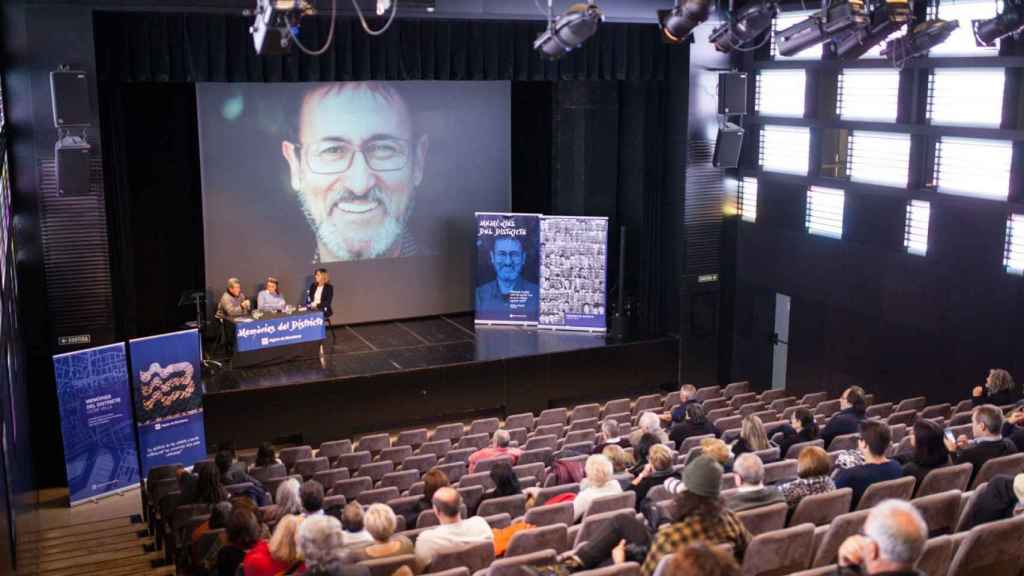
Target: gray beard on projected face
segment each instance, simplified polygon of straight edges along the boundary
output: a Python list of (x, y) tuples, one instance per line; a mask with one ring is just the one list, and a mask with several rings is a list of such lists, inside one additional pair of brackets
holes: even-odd
[[(318, 260), (324, 262), (369, 259), (380, 257), (392, 247), (401, 235), (407, 222), (408, 215), (412, 210), (414, 201), (412, 197), (400, 216), (396, 216), (396, 206), (391, 197), (380, 191), (379, 187), (374, 186), (368, 193), (370, 200), (378, 201), (385, 207), (387, 216), (383, 224), (370, 234), (356, 234), (349, 230), (344, 230), (337, 226), (329, 216), (322, 221), (318, 221), (311, 208), (310, 201), (307, 194), (301, 192), (298, 194), (301, 209), (320, 244), (324, 245), (336, 258), (325, 258), (325, 254), (318, 254)], [(346, 190), (331, 192), (326, 205), (331, 207), (342, 200), (350, 199), (352, 195)], [(370, 243), (366, 250), (353, 250), (346, 244), (346, 239), (353, 243)]]

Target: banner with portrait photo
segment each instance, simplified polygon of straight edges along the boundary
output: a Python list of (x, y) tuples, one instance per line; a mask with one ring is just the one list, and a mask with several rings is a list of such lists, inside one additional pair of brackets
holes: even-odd
[(71, 505), (135, 487), (139, 481), (138, 458), (124, 343), (105, 346), (57, 355), (53, 357), (70, 500)]
[(475, 322), (487, 324), (537, 324), (540, 298), (538, 248), (540, 215), (477, 212), (476, 217), (476, 249), (477, 255), (475, 301)]
[(206, 458), (206, 450), (202, 402), (203, 390), (200, 339), (198, 331), (193, 329), (131, 340), (129, 346), (143, 478), (154, 467), (166, 464), (179, 463), (189, 467), (195, 461)]
[(539, 323), (541, 327), (575, 330), (606, 331), (606, 298), (608, 219), (604, 217), (577, 217), (543, 216), (540, 223), (540, 233), (541, 297)]

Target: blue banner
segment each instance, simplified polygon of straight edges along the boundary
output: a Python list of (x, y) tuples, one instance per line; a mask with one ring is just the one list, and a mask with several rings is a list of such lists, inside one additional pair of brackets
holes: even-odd
[(475, 322), (493, 324), (537, 324), (540, 299), (538, 246), (540, 215), (531, 214), (476, 213), (477, 246), (477, 260), (475, 302)]
[(203, 393), (200, 337), (197, 329), (130, 340), (129, 345), (142, 466), (143, 477), (155, 466), (177, 463), (187, 466), (206, 457), (205, 437), (203, 423), (202, 397)]
[(70, 499), (72, 505), (97, 497), (136, 486), (139, 481), (138, 461), (124, 343), (110, 345), (53, 356)]
[(325, 320), (321, 311), (313, 311), (284, 316), (273, 315), (259, 319), (246, 320), (236, 319), (236, 352), (245, 352), (300, 343), (320, 341), (325, 340)]
[(565, 329), (601, 331), (606, 330), (606, 295), (608, 219), (603, 217), (575, 217), (543, 216), (540, 226), (541, 299), (539, 321), (541, 327)]

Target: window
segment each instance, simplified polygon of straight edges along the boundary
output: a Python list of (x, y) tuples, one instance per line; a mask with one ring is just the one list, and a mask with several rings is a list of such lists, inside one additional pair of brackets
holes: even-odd
[(930, 77), (927, 108), (928, 116), (932, 124), (961, 125), (998, 128), (1001, 124), (1002, 116), (1005, 73), (1003, 68), (975, 68), (971, 69), (957, 68), (940, 68), (934, 70)]
[(808, 174), (810, 146), (810, 133), (807, 127), (793, 127), (766, 125), (761, 128), (761, 136), (759, 153), (762, 170), (804, 175)]
[(1008, 200), (1012, 153), (1012, 142), (1005, 141), (947, 137), (943, 137), (937, 142), (934, 177), (938, 191), (942, 193), (1002, 200)]
[(745, 177), (740, 180), (738, 188), (738, 205), (741, 218), (745, 221), (752, 222), (756, 222), (757, 210), (758, 179), (750, 177)]
[(809, 233), (819, 235), (836, 238), (842, 238), (845, 200), (844, 190), (838, 189), (813, 186), (808, 189), (806, 203), (806, 228)]
[(806, 74), (803, 69), (797, 70), (763, 70), (758, 74), (757, 79), (755, 97), (755, 108), (760, 115), (802, 117), (804, 113)]
[(1011, 214), (1008, 219), (1007, 224), (1003, 266), (1007, 272), (1018, 275), (1024, 275), (1024, 214)]
[(791, 57), (786, 57), (778, 54), (777, 45), (775, 42), (777, 32), (788, 28), (819, 12), (811, 9), (806, 11), (801, 11), (779, 12), (776, 17), (773, 23), (771, 43), (771, 55), (776, 60), (810, 60), (821, 59), (822, 55), (822, 45), (815, 45), (810, 47)]
[(1001, 3), (991, 0), (940, 0), (936, 11), (935, 3), (930, 3), (929, 12), (932, 16), (944, 20), (959, 20), (959, 27), (955, 29), (947, 40), (929, 51), (929, 57), (954, 56), (992, 56), (998, 54), (998, 40), (995, 47), (980, 47), (976, 45), (973, 33), (972, 20), (977, 19), (988, 19), (996, 16)]
[(849, 138), (848, 174), (853, 181), (871, 183), (897, 187), (906, 187), (908, 178), (911, 140), (909, 134), (857, 131), (851, 131)]
[(912, 200), (907, 205), (905, 228), (904, 245), (908, 253), (923, 256), (927, 254), (930, 216), (930, 201)]
[(837, 113), (842, 120), (862, 120), (896, 122), (899, 92), (899, 72), (892, 69), (846, 69), (839, 76), (837, 106)]

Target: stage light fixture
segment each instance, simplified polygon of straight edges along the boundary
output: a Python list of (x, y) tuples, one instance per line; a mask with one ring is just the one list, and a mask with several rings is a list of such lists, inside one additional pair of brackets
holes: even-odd
[(664, 42), (672, 44), (680, 44), (687, 40), (693, 29), (708, 19), (711, 8), (711, 0), (676, 0), (673, 9), (658, 11), (658, 20)]
[(887, 42), (885, 47), (880, 54), (899, 67), (907, 60), (921, 55), (948, 39), (950, 35), (960, 25), (957, 20), (948, 21), (933, 19), (918, 24), (905, 35)]
[(875, 46), (882, 42), (909, 22), (911, 15), (909, 4), (907, 0), (888, 0), (874, 3), (871, 8), (868, 25), (856, 28), (834, 39), (835, 54), (842, 59), (855, 59), (862, 56)]
[[(557, 18), (549, 18), (549, 26), (537, 39), (534, 43), (534, 49), (550, 60), (557, 60), (580, 46), (587, 40), (596, 33), (599, 25), (604, 19), (603, 11), (592, 1), (574, 4), (563, 14)], [(549, 0), (549, 10), (552, 5)]]
[(755, 49), (759, 46), (750, 49), (745, 46), (768, 31), (778, 10), (776, 5), (772, 3), (762, 3), (747, 7), (740, 11), (737, 16), (727, 15), (727, 21), (715, 28), (709, 36), (709, 40), (719, 52), (728, 53), (734, 50), (742, 51)]
[(859, 0), (847, 0), (830, 5), (824, 15), (816, 14), (790, 27), (776, 33), (776, 42), (778, 53), (784, 56), (792, 56), (810, 47), (824, 42), (853, 28), (866, 26), (869, 19), (863, 2)]
[(975, 39), (978, 46), (992, 47), (1001, 38), (1024, 31), (1024, 1), (1016, 0), (1011, 2), (1004, 12), (988, 20), (972, 20), (972, 27)]

